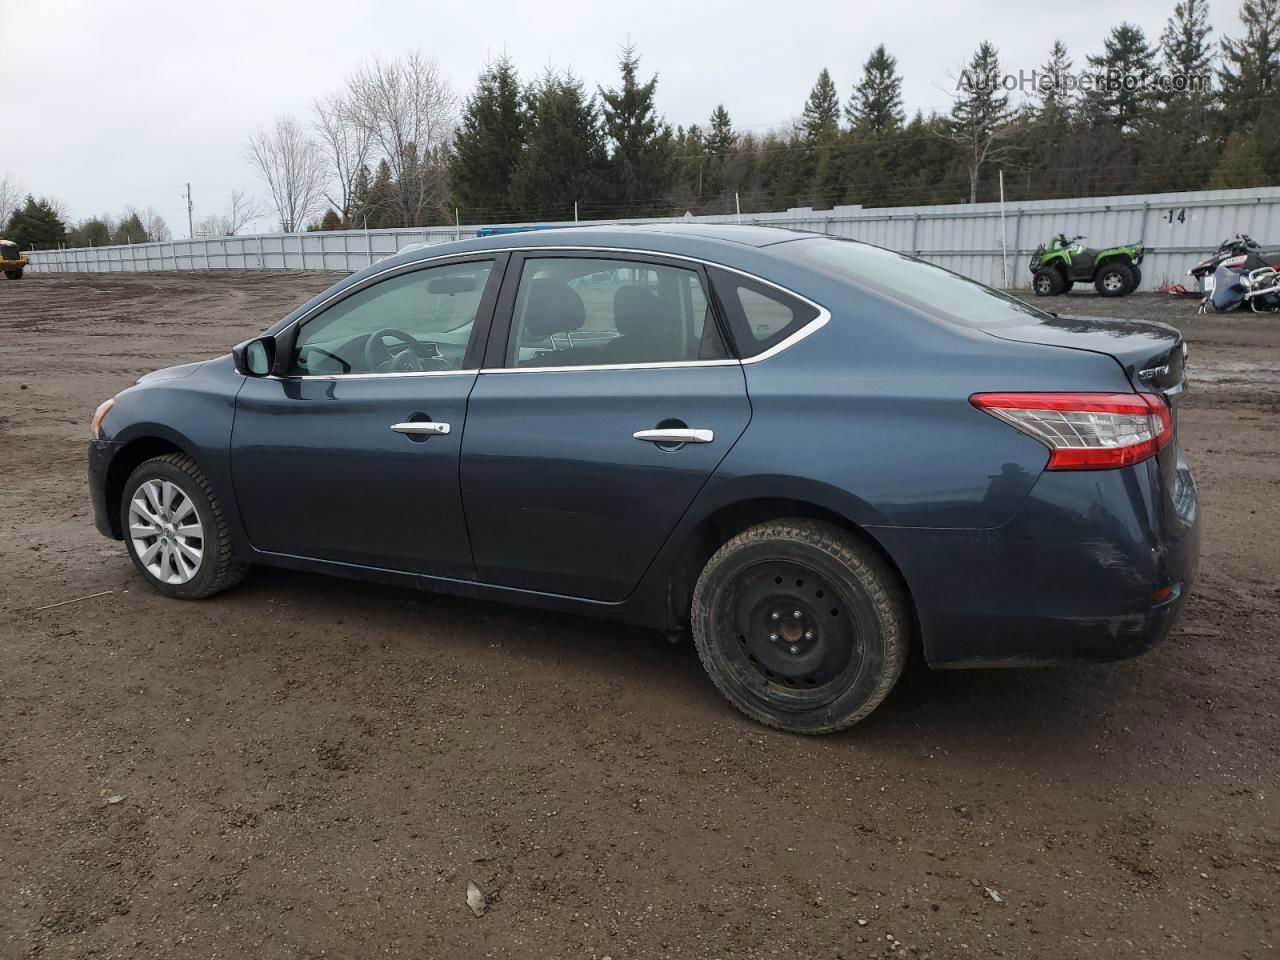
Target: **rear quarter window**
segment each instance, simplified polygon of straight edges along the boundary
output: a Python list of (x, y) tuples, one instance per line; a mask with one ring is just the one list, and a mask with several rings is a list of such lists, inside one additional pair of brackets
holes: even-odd
[(989, 330), (1049, 320), (1049, 315), (1009, 295), (925, 261), (866, 243), (832, 238), (808, 238), (779, 246), (780, 255), (917, 307), (924, 312), (951, 322), (978, 329)]
[(755, 356), (780, 343), (818, 317), (820, 311), (812, 305), (771, 286), (719, 268), (710, 268), (709, 272), (717, 296), (727, 316), (739, 354), (744, 360)]

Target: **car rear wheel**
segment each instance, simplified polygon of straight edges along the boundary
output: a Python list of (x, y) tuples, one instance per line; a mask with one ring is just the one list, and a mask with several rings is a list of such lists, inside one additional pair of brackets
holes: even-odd
[(1105, 264), (1099, 269), (1095, 279), (1095, 288), (1100, 295), (1106, 297), (1117, 297), (1127, 294), (1134, 288), (1133, 273), (1128, 265), (1118, 262)]
[(147, 460), (135, 469), (125, 484), (120, 511), (126, 546), (135, 565), (150, 587), (165, 595), (181, 599), (199, 599), (227, 589), (242, 580), (249, 566), (234, 559), (228, 527), (221, 506), (202, 472), (191, 458), (178, 453)]
[(17, 280), (23, 277), (23, 269), (18, 269), (16, 270), (8, 270), (4, 271), (6, 278), (12, 280)]
[(910, 618), (904, 587), (884, 559), (866, 544), (831, 523), (789, 518), (752, 527), (725, 543), (707, 563), (695, 587), (692, 605), (692, 632), (701, 661), (716, 686), (739, 710), (757, 721), (788, 732), (818, 735), (843, 729), (865, 718), (881, 703), (901, 674), (909, 648)]

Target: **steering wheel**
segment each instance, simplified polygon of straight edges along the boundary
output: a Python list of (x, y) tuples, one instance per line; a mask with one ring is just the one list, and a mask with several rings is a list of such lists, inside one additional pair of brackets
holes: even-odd
[[(393, 328), (383, 328), (370, 335), (365, 343), (365, 357), (367, 369), (371, 372), (420, 372), (424, 369), (420, 359), (421, 355), (427, 352), (426, 347), (406, 332)], [(384, 338), (391, 338), (403, 344), (409, 349), (393, 354), (384, 342)]]

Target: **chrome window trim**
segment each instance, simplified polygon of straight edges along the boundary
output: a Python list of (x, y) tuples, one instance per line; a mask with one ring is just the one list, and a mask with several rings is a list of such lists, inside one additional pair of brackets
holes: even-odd
[(477, 370), (283, 376), (272, 375), (266, 378), (283, 381), (369, 379), (373, 378), (514, 373), (596, 372), (606, 370), (640, 370), (752, 364), (762, 362), (788, 349), (824, 327), (831, 318), (831, 312), (824, 306), (784, 286), (744, 270), (701, 258), (652, 250), (630, 248), (557, 245), (551, 246), (504, 247), (450, 253), (393, 266), (370, 275), (359, 283), (334, 293), (282, 329), (276, 337), (308, 321), (324, 309), (335, 298), (351, 294), (397, 272), (408, 272), (440, 262), (455, 260), (461, 263), (489, 259), (491, 255), (519, 253), (535, 258), (538, 252), (570, 252), (584, 255), (584, 259), (592, 259), (591, 253), (621, 254), (681, 261), (719, 269), (745, 277), (807, 304), (819, 312), (815, 318), (786, 338), (763, 352), (744, 358), (626, 364), (571, 365), (548, 367), (488, 367)]
[(480, 369), (465, 369), (461, 370), (411, 371), (372, 373), (279, 376), (273, 374), (256, 379), (266, 379), (284, 382), (305, 381), (324, 381), (424, 377), (475, 375), (479, 373)]
[(538, 367), (502, 367), (484, 368), (479, 371), (481, 375), (494, 374), (506, 375), (515, 374), (585, 372), (627, 370), (647, 370), (726, 366), (739, 366), (744, 362), (734, 358), (724, 358), (708, 360), (632, 363), (573, 365)]

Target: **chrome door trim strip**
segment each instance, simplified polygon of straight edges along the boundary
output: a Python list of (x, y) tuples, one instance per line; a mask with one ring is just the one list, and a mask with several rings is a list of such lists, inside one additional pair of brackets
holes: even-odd
[(274, 374), (258, 378), (284, 382), (303, 381), (320, 381), (353, 380), (428, 377), (474, 375), (479, 373), (479, 369), (468, 369), (464, 370), (420, 371), (411, 371), (376, 373), (339, 374), (317, 375), (301, 375), (280, 377)]
[(648, 370), (727, 366), (740, 366), (742, 362), (736, 359), (727, 358), (710, 360), (634, 363), (551, 366), (542, 367), (484, 368), (479, 371), (482, 375), (495, 374), (514, 374), (553, 373)]

